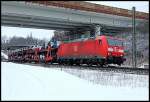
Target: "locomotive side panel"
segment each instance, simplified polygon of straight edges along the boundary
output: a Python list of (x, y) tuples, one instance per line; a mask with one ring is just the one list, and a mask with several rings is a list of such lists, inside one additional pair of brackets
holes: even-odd
[(59, 49), (58, 50), (58, 57), (69, 58), (90, 58), (94, 56), (96, 56), (97, 52), (96, 54), (96, 45), (97, 47), (96, 42), (96, 40), (86, 40), (88, 41), (76, 42), (68, 43), (60, 45)]
[(77, 57), (86, 58), (93, 58), (91, 57), (96, 56), (96, 51), (95, 53), (96, 49), (95, 40), (87, 40), (89, 41), (80, 42), (79, 45), (79, 50), (78, 48), (79, 52), (79, 53)]

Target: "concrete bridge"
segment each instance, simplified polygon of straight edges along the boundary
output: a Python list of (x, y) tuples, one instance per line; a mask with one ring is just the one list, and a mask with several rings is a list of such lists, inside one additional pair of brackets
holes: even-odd
[[(1, 20), (1, 25), (9, 26), (24, 27), (35, 28), (48, 29), (59, 30), (57, 29), (65, 30), (69, 30), (81, 28), (95, 28), (99, 29), (102, 27), (107, 29), (108, 30), (116, 30), (114, 31), (121, 30), (131, 27), (132, 25), (132, 12), (133, 11), (124, 9), (111, 7), (107, 6), (89, 3), (86, 2), (76, 1), (29, 1), (1, 1), (2, 5)], [(148, 13), (140, 12), (136, 12), (136, 25), (145, 22), (149, 19), (149, 15)]]

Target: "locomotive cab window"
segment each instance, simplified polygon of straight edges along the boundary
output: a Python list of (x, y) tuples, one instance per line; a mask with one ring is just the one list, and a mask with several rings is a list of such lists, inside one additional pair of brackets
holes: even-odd
[(114, 46), (123, 46), (123, 41), (116, 39), (107, 38), (108, 42), (109, 45)]

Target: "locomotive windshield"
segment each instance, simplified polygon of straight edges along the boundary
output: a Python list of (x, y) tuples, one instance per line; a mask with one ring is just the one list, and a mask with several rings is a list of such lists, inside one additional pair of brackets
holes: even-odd
[(123, 41), (116, 39), (107, 38), (108, 42), (109, 45), (114, 46), (123, 46)]

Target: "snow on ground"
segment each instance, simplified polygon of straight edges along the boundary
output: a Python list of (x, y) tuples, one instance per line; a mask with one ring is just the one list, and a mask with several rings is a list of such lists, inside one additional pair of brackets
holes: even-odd
[(149, 75), (145, 75), (133, 74), (117, 72), (113, 72), (105, 70), (94, 70), (75, 68), (62, 68), (61, 70), (71, 74), (80, 78), (83, 79), (87, 80), (95, 84), (98, 84), (107, 86), (124, 87), (134, 87), (132, 88), (139, 87), (147, 87), (148, 89), (149, 85)]
[(100, 85), (91, 83), (85, 80), (79, 78), (57, 69), (52, 69), (44, 68), (37, 66), (32, 66), (26, 65), (16, 64), (9, 62), (1, 62), (2, 64), (2, 89), (2, 100), (148, 100), (148, 88), (146, 87), (140, 87), (136, 88), (130, 87), (117, 87)]
[(2, 56), (6, 59), (8, 59), (8, 57), (5, 53), (1, 51), (1, 56)]

